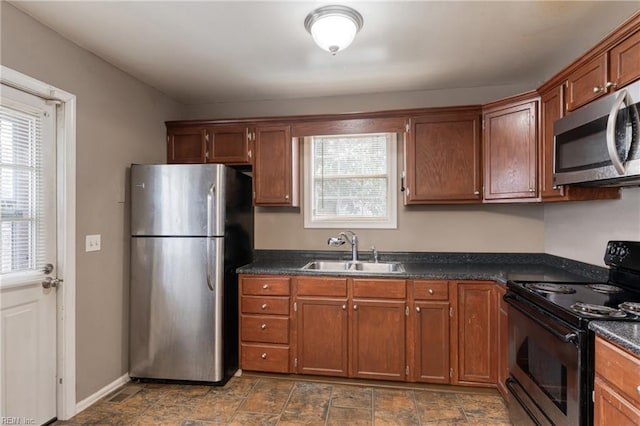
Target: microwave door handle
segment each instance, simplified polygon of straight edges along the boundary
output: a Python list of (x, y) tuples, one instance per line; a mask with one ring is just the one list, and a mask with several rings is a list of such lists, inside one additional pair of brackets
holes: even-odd
[(619, 175), (624, 175), (625, 171), (625, 167), (619, 157), (617, 151), (615, 135), (615, 128), (617, 117), (621, 107), (625, 103), (627, 96), (627, 90), (622, 90), (613, 105), (608, 118), (606, 133), (606, 140), (608, 153), (612, 163)]

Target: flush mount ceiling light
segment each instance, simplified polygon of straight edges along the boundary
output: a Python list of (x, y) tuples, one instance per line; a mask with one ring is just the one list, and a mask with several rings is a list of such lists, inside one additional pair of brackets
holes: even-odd
[(318, 8), (308, 14), (305, 20), (304, 25), (306, 29), (312, 36), (318, 46), (334, 55), (339, 51), (343, 50), (350, 45), (363, 25), (363, 17), (355, 10), (345, 6), (333, 5)]

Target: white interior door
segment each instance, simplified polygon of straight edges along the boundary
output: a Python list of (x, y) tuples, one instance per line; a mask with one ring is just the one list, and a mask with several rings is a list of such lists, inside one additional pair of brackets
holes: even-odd
[[(0, 227), (0, 419), (21, 422), (16, 424), (43, 424), (56, 416), (56, 198), (55, 105), (49, 105), (40, 98), (2, 85), (0, 100)], [(48, 289), (42, 283), (47, 279), (52, 280)]]

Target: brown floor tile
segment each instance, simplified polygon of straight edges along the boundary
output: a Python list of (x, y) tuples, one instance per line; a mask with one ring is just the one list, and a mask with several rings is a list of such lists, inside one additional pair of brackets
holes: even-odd
[(435, 405), (456, 406), (462, 405), (456, 393), (437, 392), (429, 391), (423, 391), (415, 390), (414, 394), (417, 405), (427, 405), (431, 406)]
[(357, 408), (331, 407), (326, 425), (347, 425), (360, 426), (358, 425), (369, 426), (372, 424), (372, 415), (371, 410), (367, 409)]
[(240, 396), (244, 397), (252, 390), (255, 385), (259, 380), (258, 378), (246, 377), (243, 376), (239, 377), (233, 377), (223, 386), (218, 386), (211, 389), (210, 393), (221, 394), (225, 394), (235, 396)]
[(371, 409), (372, 405), (372, 388), (368, 387), (343, 385), (334, 385), (331, 400), (331, 406), (334, 407), (362, 408)]
[(232, 395), (222, 394), (214, 394), (210, 393), (199, 400), (198, 403), (192, 405), (192, 409), (186, 416), (186, 420), (197, 421), (214, 422), (223, 424), (229, 421), (236, 412), (243, 401), (242, 397), (237, 397)]
[(411, 390), (389, 389), (374, 389), (373, 393), (374, 411), (391, 411), (416, 410), (414, 392)]
[(228, 424), (230, 426), (272, 426), (277, 424), (279, 419), (279, 415), (273, 414), (260, 413), (238, 412)]
[(467, 419), (463, 410), (457, 406), (435, 405), (423, 405), (419, 404), (417, 410), (421, 423), (466, 423)]
[(303, 419), (307, 422), (312, 421), (316, 422), (320, 421), (324, 422), (326, 418), (332, 391), (332, 386), (325, 384), (298, 382), (294, 386), (289, 399), (284, 409), (281, 421), (292, 421), (298, 419)]
[(240, 411), (257, 413), (280, 414), (289, 397), (294, 382), (290, 381), (273, 379), (260, 379), (249, 393), (240, 408)]
[(376, 426), (393, 425), (410, 426), (415, 425), (419, 425), (420, 421), (417, 412), (414, 410), (392, 411), (380, 411), (376, 409), (374, 413), (374, 423)]

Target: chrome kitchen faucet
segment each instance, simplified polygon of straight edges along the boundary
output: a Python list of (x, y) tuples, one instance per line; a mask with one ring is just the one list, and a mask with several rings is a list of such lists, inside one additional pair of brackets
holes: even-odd
[(339, 233), (338, 237), (330, 237), (328, 240), (328, 245), (332, 247), (340, 246), (347, 242), (351, 243), (352, 253), (352, 261), (358, 261), (358, 240), (357, 236), (352, 230), (347, 230)]

